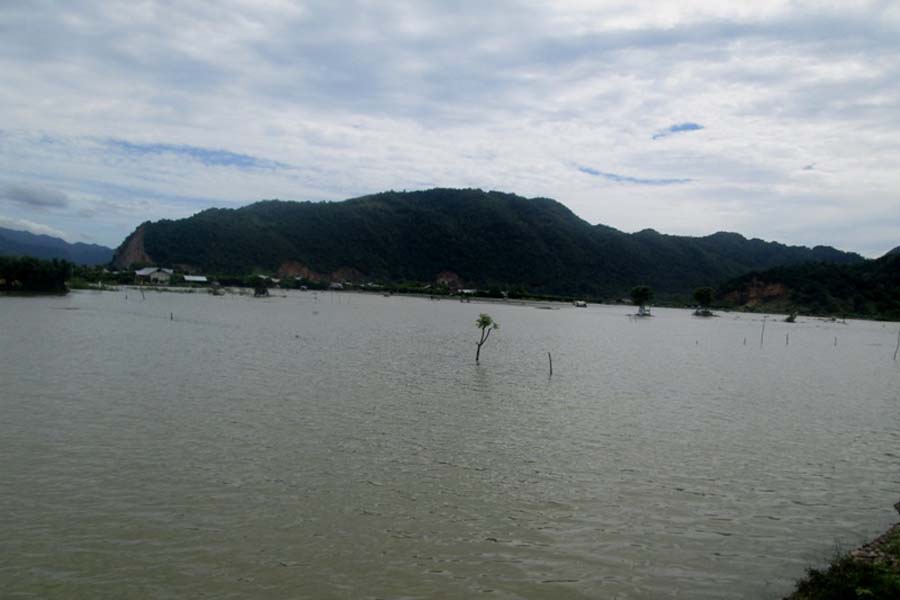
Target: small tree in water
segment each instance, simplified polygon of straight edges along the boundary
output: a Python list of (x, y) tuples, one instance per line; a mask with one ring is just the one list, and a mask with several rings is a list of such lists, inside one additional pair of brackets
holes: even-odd
[(268, 284), (266, 279), (262, 276), (254, 277), (254, 297), (269, 297)]
[(494, 321), (489, 314), (481, 313), (475, 324), (481, 331), (481, 335), (480, 339), (477, 343), (476, 360), (477, 365), (479, 362), (481, 346), (487, 341), (492, 330), (499, 329), (499, 324)]
[(649, 286), (642, 285), (633, 288), (630, 293), (632, 301), (635, 305), (639, 306), (638, 315), (641, 316), (649, 316), (650, 312), (646, 307), (647, 302), (653, 298), (653, 290)]
[(695, 289), (694, 293), (694, 298), (698, 305), (698, 309), (693, 313), (698, 316), (712, 316), (713, 314), (709, 309), (712, 303), (714, 292), (712, 288), (708, 287), (703, 287)]

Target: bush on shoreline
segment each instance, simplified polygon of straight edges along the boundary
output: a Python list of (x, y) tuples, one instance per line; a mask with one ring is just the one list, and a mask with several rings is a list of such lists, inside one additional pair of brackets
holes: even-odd
[(785, 600), (841, 600), (854, 599), (879, 600), (895, 600), (900, 597), (900, 524), (893, 527), (884, 535), (859, 549), (835, 558), (825, 570), (809, 568), (806, 577), (798, 582), (796, 590)]

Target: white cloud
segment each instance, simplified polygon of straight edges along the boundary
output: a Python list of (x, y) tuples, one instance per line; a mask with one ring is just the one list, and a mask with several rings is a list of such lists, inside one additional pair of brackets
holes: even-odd
[(46, 235), (63, 239), (69, 241), (70, 237), (62, 231), (46, 225), (22, 219), (11, 219), (0, 215), (0, 227), (20, 231), (26, 231), (38, 235)]
[[(792, 243), (826, 243), (876, 256), (898, 243), (900, 224), (889, 226), (900, 205), (900, 13), (887, 2), (663, 2), (647, 6), (630, 2), (360, 2), (222, 2), (213, 7), (179, 2), (111, 3), (97, 0), (54, 5), (15, 3), (0, 6), (0, 64), (6, 84), (0, 88), (0, 163), (5, 177), (21, 185), (59, 190), (69, 201), (41, 219), (114, 245), (144, 219), (177, 218), (213, 205), (232, 206), (264, 198), (337, 199), (388, 189), (415, 189), (433, 185), (475, 186), (557, 198), (585, 219), (632, 231), (649, 227), (671, 233), (704, 234), (721, 229)], [(19, 203), (4, 208), (25, 219), (39, 208)], [(658, 135), (679, 124), (703, 125), (687, 134)], [(587, 177), (572, 165), (626, 178)], [(680, 185), (645, 186), (640, 181), (690, 180)]]

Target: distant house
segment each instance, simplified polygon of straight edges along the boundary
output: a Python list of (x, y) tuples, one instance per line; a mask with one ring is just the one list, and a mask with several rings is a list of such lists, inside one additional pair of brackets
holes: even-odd
[(173, 270), (154, 267), (147, 267), (136, 271), (135, 272), (135, 278), (137, 282), (141, 283), (162, 284), (166, 284), (170, 282)]
[(192, 284), (209, 284), (208, 280), (206, 276), (194, 275), (185, 275), (184, 278), (185, 283)]

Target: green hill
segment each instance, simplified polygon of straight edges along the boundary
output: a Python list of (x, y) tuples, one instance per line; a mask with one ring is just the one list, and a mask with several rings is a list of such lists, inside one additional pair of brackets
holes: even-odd
[(819, 263), (779, 267), (759, 272), (752, 272), (723, 284), (717, 292), (724, 305), (778, 312), (798, 312), (815, 315), (839, 315), (900, 320), (900, 254), (893, 252), (878, 259), (850, 265)]
[(401, 281), (433, 282), (437, 277), (456, 278), (468, 287), (523, 286), (532, 292), (586, 295), (604, 297), (624, 295), (630, 287), (643, 282), (656, 288), (658, 297), (688, 295), (695, 287), (713, 284), (755, 269), (819, 260), (853, 263), (863, 260), (857, 255), (820, 247), (812, 249), (746, 239), (735, 233), (720, 233), (700, 238), (663, 235), (649, 230), (630, 235), (603, 225), (591, 225), (554, 200), (470, 189), (436, 189), (417, 192), (387, 192), (339, 202), (328, 203), (265, 201), (237, 209), (211, 209), (178, 221), (165, 220), (141, 225), (116, 252), (115, 264), (121, 268), (133, 263), (150, 263), (222, 274), (240, 274), (262, 271), (330, 280)]

